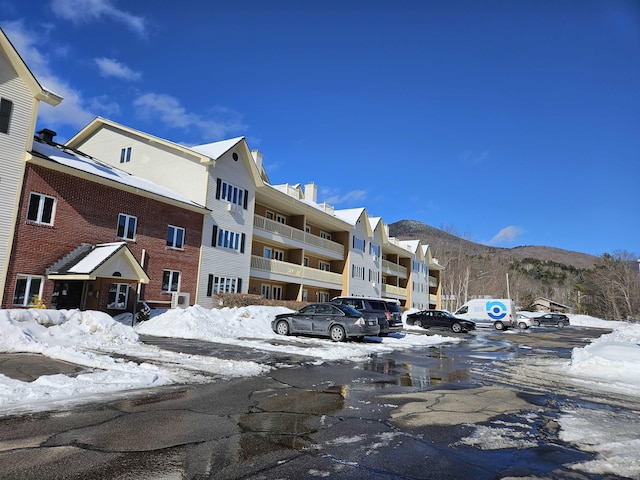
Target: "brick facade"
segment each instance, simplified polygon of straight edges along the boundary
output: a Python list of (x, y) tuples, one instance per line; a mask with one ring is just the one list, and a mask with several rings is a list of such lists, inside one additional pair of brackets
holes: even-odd
[[(171, 300), (171, 294), (162, 292), (163, 269), (180, 271), (180, 291), (189, 293), (193, 300), (196, 295), (199, 255), (202, 230), (203, 214), (154, 199), (33, 164), (27, 164), (16, 226), (16, 232), (7, 277), (2, 308), (13, 308), (13, 298), (17, 275), (45, 275), (45, 270), (83, 243), (96, 244), (123, 241), (117, 235), (118, 214), (122, 213), (137, 217), (136, 239), (126, 244), (138, 262), (142, 263), (143, 251), (145, 252), (144, 269), (151, 281), (142, 287), (142, 299), (154, 302)], [(48, 195), (56, 198), (55, 216), (53, 226), (44, 226), (26, 221), (30, 192)], [(184, 249), (179, 250), (165, 247), (168, 224), (185, 229)], [(47, 306), (52, 298), (54, 282), (45, 279), (42, 299)], [(110, 281), (100, 287), (100, 310), (106, 310), (106, 300)], [(130, 303), (134, 295), (130, 294)]]

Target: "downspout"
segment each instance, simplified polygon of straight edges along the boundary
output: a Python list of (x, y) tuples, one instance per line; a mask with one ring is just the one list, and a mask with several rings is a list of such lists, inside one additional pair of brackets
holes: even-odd
[[(141, 285), (141, 281), (137, 283), (136, 294), (136, 300), (134, 306), (132, 315), (131, 326), (134, 327), (137, 306), (140, 300)], [(140, 264), (144, 271), (144, 266), (146, 255), (146, 249), (143, 248), (142, 251), (141, 259), (141, 263)]]

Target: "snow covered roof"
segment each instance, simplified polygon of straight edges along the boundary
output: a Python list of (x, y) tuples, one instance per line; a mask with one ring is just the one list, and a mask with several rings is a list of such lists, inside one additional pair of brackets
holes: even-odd
[(358, 208), (350, 209), (336, 210), (334, 213), (336, 217), (345, 221), (350, 224), (355, 226), (358, 220), (366, 210), (362, 207)]
[(128, 248), (125, 241), (93, 245), (82, 244), (68, 255), (47, 269), (48, 279), (69, 278), (87, 280), (93, 280), (97, 278), (116, 278), (143, 283), (149, 283), (149, 278)]
[(198, 145), (191, 147), (191, 150), (205, 155), (214, 160), (216, 160), (233, 147), (238, 143), (244, 139), (244, 137), (236, 137), (236, 138), (200, 145)]
[(170, 189), (156, 184), (148, 180), (130, 174), (78, 151), (56, 144), (50, 144), (35, 136), (33, 146), (33, 153), (59, 164), (92, 175), (129, 187), (194, 207), (205, 211), (204, 207), (182, 196)]

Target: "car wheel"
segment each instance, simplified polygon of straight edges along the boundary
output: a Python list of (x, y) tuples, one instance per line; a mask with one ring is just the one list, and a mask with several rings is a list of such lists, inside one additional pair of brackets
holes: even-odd
[(278, 322), (276, 326), (276, 333), (280, 334), (281, 335), (289, 335), (290, 332), (288, 323), (285, 320)]
[(422, 328), (426, 329), (428, 328), (428, 324), (427, 323), (423, 321), (420, 321), (415, 323)]
[(527, 328), (528, 328), (526, 323), (524, 322), (520, 322), (518, 325), (519, 328), (523, 330)]
[(560, 328), (564, 328), (565, 324), (565, 322), (561, 320), (562, 321), (558, 321), (557, 326)]
[(346, 339), (346, 335), (345, 331), (343, 327), (339, 325), (333, 325), (330, 329), (329, 333), (330, 335), (331, 340), (335, 342), (341, 342), (345, 340)]
[(505, 329), (505, 328), (504, 324), (500, 321), (496, 321), (494, 324), (495, 329), (500, 331)]
[(541, 325), (540, 322), (541, 321), (536, 320), (533, 322), (535, 326), (539, 326)]
[(459, 322), (455, 322), (457, 323), (453, 323), (451, 327), (453, 332), (455, 333), (459, 333), (462, 332), (463, 329)]

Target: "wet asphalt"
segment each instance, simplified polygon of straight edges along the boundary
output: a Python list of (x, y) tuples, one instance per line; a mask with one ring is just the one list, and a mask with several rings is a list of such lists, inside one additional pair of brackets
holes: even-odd
[[(570, 467), (595, 457), (559, 440), (557, 418), (562, 409), (588, 401), (570, 391), (518, 385), (501, 376), (503, 365), (543, 358), (569, 358), (573, 347), (583, 346), (606, 331), (572, 326), (564, 329), (541, 328), (512, 332), (479, 331), (462, 338), (460, 343), (396, 351), (357, 362), (318, 363), (308, 358), (252, 351), (238, 347), (187, 340), (144, 338), (146, 342), (186, 353), (258, 361), (275, 366), (270, 373), (256, 378), (214, 379), (209, 384), (175, 386), (130, 393), (52, 412), (0, 417), (0, 479), (287, 479), (310, 478), (358, 479), (481, 479), (514, 478), (545, 479), (617, 479), (623, 476), (590, 474)], [(0, 373), (27, 381), (51, 373), (78, 374), (79, 367), (33, 355), (0, 355)], [(508, 426), (504, 447), (490, 448), (478, 434), (479, 430)], [(605, 408), (637, 410), (637, 405), (626, 405), (622, 399), (590, 398)]]

